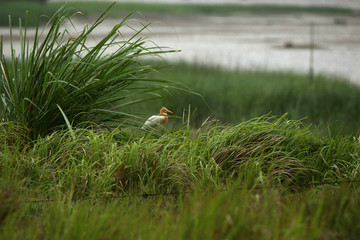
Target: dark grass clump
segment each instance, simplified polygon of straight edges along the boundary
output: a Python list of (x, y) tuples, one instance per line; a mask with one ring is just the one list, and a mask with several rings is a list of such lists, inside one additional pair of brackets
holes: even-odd
[(209, 142), (213, 147), (211, 152), (216, 162), (220, 164), (221, 168), (231, 175), (246, 174), (242, 177), (246, 179), (248, 174), (254, 174), (260, 182), (270, 180), (274, 182), (282, 183), (290, 181), (298, 185), (309, 183), (313, 174), (311, 168), (306, 167), (307, 160), (315, 157), (314, 151), (320, 148), (322, 142), (308, 130), (301, 122), (289, 121), (281, 118), (276, 120), (269, 118), (261, 118), (221, 130), (220, 134), (215, 135)]
[(263, 118), (254, 119), (231, 127), (227, 127), (216, 133), (206, 140), (209, 145), (209, 157), (214, 159), (228, 176), (239, 176), (245, 181), (251, 179), (258, 181), (262, 183), (269, 181), (273, 184), (277, 184), (301, 187), (306, 187), (311, 184), (316, 184), (322, 182), (336, 183), (339, 181), (351, 181), (359, 179), (359, 158), (357, 157), (360, 150), (357, 141), (353, 138), (348, 136), (328, 138), (318, 136), (312, 133), (308, 126), (299, 121), (289, 121), (284, 117), (279, 119), (275, 118), (261, 117)]

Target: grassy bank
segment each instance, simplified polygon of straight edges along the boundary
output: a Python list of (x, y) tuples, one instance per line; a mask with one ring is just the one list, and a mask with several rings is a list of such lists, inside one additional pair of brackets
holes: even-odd
[(178, 130), (165, 133), (161, 136), (149, 135), (139, 130), (107, 132), (80, 129), (74, 132), (56, 132), (44, 138), (40, 138), (34, 142), (26, 140), (26, 129), (20, 130), (11, 125), (7, 124), (1, 126), (1, 179), (3, 183), (14, 184), (20, 188), (21, 195), (29, 197), (52, 198), (59, 192), (65, 192), (71, 189), (74, 198), (79, 199), (94, 196), (117, 196), (126, 193), (170, 193), (198, 189), (220, 189), (229, 187), (239, 182), (253, 186), (281, 186), (293, 189), (305, 189), (314, 184), (325, 182), (336, 183), (340, 181), (351, 181), (359, 179), (359, 155), (360, 151), (357, 140), (347, 136), (331, 138), (317, 136), (299, 122), (290, 121), (284, 118), (280, 119), (265, 117), (226, 127), (209, 123), (196, 130)]
[[(139, 11), (145, 15), (150, 14), (166, 13), (171, 14), (231, 14), (248, 12), (253, 13), (285, 13), (300, 12), (326, 14), (357, 14), (354, 10), (344, 8), (326, 7), (277, 6), (273, 5), (252, 5), (248, 6), (232, 5), (205, 5), (183, 4), (158, 4), (136, 3), (117, 3), (109, 14), (112, 17), (123, 17), (130, 13), (130, 12)], [(56, 12), (58, 8), (64, 5), (65, 3), (43, 3), (28, 1), (9, 1), (1, 3), (0, 16), (0, 25), (8, 26), (8, 17), (9, 13), (13, 17), (13, 21), (16, 22), (19, 17), (24, 18), (26, 9), (28, 10), (37, 16), (44, 15), (51, 16)], [(90, 2), (85, 3), (81, 2), (70, 2), (65, 4), (68, 7), (74, 7), (76, 11), (80, 11), (87, 15), (97, 15), (106, 9), (111, 4), (108, 2)], [(32, 25), (36, 22), (32, 20), (28, 23)]]
[[(163, 100), (161, 104), (145, 104), (136, 108), (141, 112), (156, 113), (162, 104), (175, 111), (176, 115), (182, 117), (184, 108), (186, 114), (189, 105), (196, 111), (192, 115), (192, 123), (198, 126), (209, 116), (217, 118), (226, 123), (236, 123), (269, 113), (280, 116), (287, 112), (290, 119), (303, 119), (306, 123), (323, 126), (322, 130), (329, 129), (332, 133), (358, 134), (360, 118), (360, 107), (358, 103), (360, 99), (360, 87), (345, 80), (328, 76), (318, 75), (311, 81), (307, 75), (293, 72), (255, 71), (237, 71), (218, 69), (194, 65), (176, 64), (172, 67), (165, 69), (163, 78), (177, 81), (190, 87), (193, 91), (200, 93), (203, 97), (187, 92), (175, 90), (165, 95), (170, 97)], [(181, 122), (182, 119), (173, 118), (169, 122)]]
[(204, 237), (208, 239), (240, 238), (253, 239), (317, 239), (342, 238), (349, 239), (359, 234), (359, 201), (360, 149), (356, 140), (349, 137), (326, 138), (315, 135), (302, 123), (276, 118), (260, 118), (228, 127), (209, 123), (197, 129), (164, 132), (162, 136), (150, 135), (135, 129), (110, 132), (76, 129), (73, 136), (70, 132), (57, 132), (32, 142), (23, 137), (27, 131), (9, 124), (1, 125), (0, 178), (2, 187), (0, 191), (0, 239), (112, 239), (116, 238), (137, 239), (198, 239)]

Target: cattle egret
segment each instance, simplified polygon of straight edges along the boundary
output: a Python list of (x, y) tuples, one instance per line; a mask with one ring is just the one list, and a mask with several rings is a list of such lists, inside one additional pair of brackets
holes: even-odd
[(149, 118), (144, 124), (142, 127), (143, 130), (154, 128), (156, 128), (160, 126), (161, 125), (165, 125), (168, 121), (167, 113), (173, 113), (173, 112), (169, 110), (165, 107), (162, 107), (160, 110), (160, 115), (154, 115)]

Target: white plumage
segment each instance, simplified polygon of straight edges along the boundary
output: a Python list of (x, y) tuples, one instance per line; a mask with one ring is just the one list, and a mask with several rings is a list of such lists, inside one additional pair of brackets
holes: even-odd
[(166, 124), (168, 120), (167, 113), (174, 113), (163, 106), (160, 110), (160, 115), (154, 115), (147, 119), (143, 126), (142, 127), (143, 130), (148, 130), (153, 128), (157, 128), (161, 125), (165, 125)]

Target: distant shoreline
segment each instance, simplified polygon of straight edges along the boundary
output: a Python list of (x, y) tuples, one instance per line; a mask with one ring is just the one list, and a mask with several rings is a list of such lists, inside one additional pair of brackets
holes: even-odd
[[(112, 1), (127, 3), (147, 3), (170, 4), (193, 4), (216, 5), (225, 5), (229, 4), (248, 5), (259, 5), (267, 4), (283, 6), (283, 5), (305, 7), (334, 7), (354, 9), (360, 9), (360, 1), (356, 0), (315, 0), (300, 0), (302, 1), (294, 0), (90, 0), (92, 1), (97, 1), (101, 2), (105, 1), (114, 2)], [(89, 1), (89, 0), (49, 0), (49, 2), (74, 2)]]

